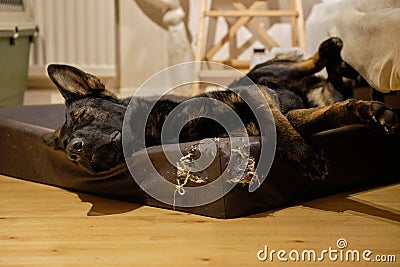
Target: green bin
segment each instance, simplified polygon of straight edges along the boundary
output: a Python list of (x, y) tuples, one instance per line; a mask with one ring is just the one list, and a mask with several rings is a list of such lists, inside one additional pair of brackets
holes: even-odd
[(37, 27), (33, 22), (33, 14), (30, 0), (0, 0), (0, 106), (6, 106), (23, 105), (24, 95), (27, 88), (30, 45), (37, 32)]
[(0, 106), (22, 105), (23, 103), (24, 94), (27, 88), (30, 45), (37, 31), (37, 27), (33, 25), (11, 26), (6, 27), (0, 24)]

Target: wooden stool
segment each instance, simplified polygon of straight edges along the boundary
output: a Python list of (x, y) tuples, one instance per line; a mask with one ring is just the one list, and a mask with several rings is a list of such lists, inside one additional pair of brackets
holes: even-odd
[[(306, 57), (306, 48), (304, 26), (303, 4), (301, 0), (288, 0), (290, 8), (285, 10), (281, 9), (271, 10), (273, 9), (261, 9), (268, 0), (260, 1), (253, 1), (248, 7), (244, 4), (245, 0), (235, 0), (231, 1), (221, 0), (201, 0), (201, 11), (195, 58), (198, 61), (216, 61), (212, 59), (220, 49), (229, 41), (229, 55), (227, 60), (220, 62), (239, 69), (248, 69), (250, 60), (238, 60), (238, 57), (246, 50), (257, 40), (259, 41), (268, 49), (279, 46), (277, 42), (268, 34), (266, 29), (256, 19), (256, 17), (290, 17), (292, 45), (301, 48)], [(227, 33), (219, 40), (213, 43), (215, 36), (216, 18), (222, 17), (226, 20), (228, 27)], [(238, 30), (242, 27), (246, 27), (249, 31), (254, 36), (244, 43), (238, 46), (236, 38)], [(213, 9), (218, 3), (218, 2), (232, 6), (232, 9)], [(213, 18), (208, 20), (208, 26), (206, 30), (206, 18)]]

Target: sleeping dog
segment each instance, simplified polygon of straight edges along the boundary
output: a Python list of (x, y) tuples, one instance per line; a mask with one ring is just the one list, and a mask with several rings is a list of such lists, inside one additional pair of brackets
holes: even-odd
[[(256, 66), (243, 78), (235, 81), (229, 86), (229, 90), (209, 92), (195, 96), (191, 99), (203, 97), (220, 101), (232, 108), (242, 121), (248, 136), (255, 136), (260, 134), (259, 128), (262, 121), (257, 121), (248, 104), (240, 97), (240, 93), (249, 90), (248, 83), (249, 79), (256, 83), (271, 111), (275, 122), (277, 145), (276, 152), (279, 157), (290, 162), (302, 174), (313, 179), (322, 179), (328, 174), (328, 163), (321, 150), (311, 144), (308, 140), (310, 136), (316, 133), (346, 125), (357, 124), (370, 125), (372, 129), (389, 134), (395, 133), (399, 125), (398, 117), (389, 107), (380, 102), (355, 100), (346, 98), (348, 94), (345, 90), (344, 76), (355, 78), (359, 75), (341, 59), (340, 52), (343, 44), (339, 38), (331, 38), (321, 44), (317, 53), (311, 58), (299, 61), (285, 60), (272, 60)], [(125, 163), (122, 145), (122, 130), (124, 118), (130, 99), (119, 99), (105, 87), (97, 77), (71, 66), (54, 64), (48, 66), (48, 74), (63, 96), (67, 107), (65, 122), (54, 132), (43, 136), (44, 142), (55, 149), (63, 150), (71, 161), (79, 165), (91, 173), (103, 172)], [(145, 147), (161, 145), (161, 130), (165, 120), (172, 110), (180, 104), (182, 100), (164, 98), (155, 103), (145, 98), (135, 98), (135, 112), (150, 111), (147, 122), (133, 121), (135, 125), (143, 125), (145, 129)], [(215, 137), (223, 137), (227, 135), (226, 130), (214, 121), (206, 118), (197, 118), (188, 122), (180, 132), (179, 141), (185, 142)], [(182, 110), (180, 116), (171, 120), (179, 123), (180, 117), (184, 117), (194, 111), (204, 109), (202, 102), (198, 101), (188, 108)], [(315, 74), (325, 67), (329, 78), (320, 78)], [(223, 116), (224, 110), (216, 109), (209, 112)], [(135, 142), (134, 132), (130, 142)]]

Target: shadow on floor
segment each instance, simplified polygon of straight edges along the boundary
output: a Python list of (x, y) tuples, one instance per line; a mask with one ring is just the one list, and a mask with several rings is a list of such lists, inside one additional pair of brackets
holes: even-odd
[[(397, 224), (400, 220), (400, 214), (399, 210), (394, 209), (374, 203), (354, 198), (354, 194), (364, 192), (368, 189), (365, 189), (320, 198), (313, 200), (297, 204), (302, 206), (320, 210), (340, 213), (347, 212), (352, 212), (360, 216), (366, 216), (374, 219)], [(92, 206), (90, 210), (87, 214), (89, 216), (100, 216), (126, 213), (137, 209), (143, 206), (138, 204), (106, 198), (80, 193), (76, 193), (82, 202), (90, 203)], [(272, 216), (277, 211), (287, 207), (283, 207), (281, 208), (267, 211), (248, 216), (245, 217), (249, 218), (258, 218)], [(368, 190), (380, 189), (379, 187), (369, 188)]]
[[(397, 225), (400, 220), (400, 211), (386, 206), (381, 205), (371, 202), (363, 200), (355, 199), (353, 195), (357, 193), (363, 192), (367, 189), (362, 189), (364, 190), (359, 190), (336, 195), (329, 196), (297, 204), (302, 206), (325, 211), (338, 212), (336, 213), (350, 212), (358, 215), (367, 217), (371, 218), (375, 220), (384, 221), (391, 223), (395, 223)], [(275, 212), (281, 209), (277, 209), (265, 212), (249, 216), (249, 218), (256, 218), (272, 216)], [(369, 188), (369, 190), (380, 189), (378, 188)]]
[(116, 200), (95, 196), (79, 193), (77, 193), (78, 197), (80, 198), (82, 202), (86, 202), (92, 205), (91, 209), (87, 213), (88, 216), (103, 216), (107, 215), (120, 214), (132, 211), (142, 207), (142, 205), (132, 203), (123, 201)]

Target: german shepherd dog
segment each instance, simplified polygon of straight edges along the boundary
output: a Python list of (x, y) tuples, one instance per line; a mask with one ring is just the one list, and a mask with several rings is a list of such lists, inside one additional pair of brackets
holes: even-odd
[[(275, 122), (277, 144), (276, 155), (288, 161), (302, 174), (312, 179), (322, 179), (328, 174), (328, 163), (322, 151), (310, 144), (309, 137), (315, 133), (347, 125), (358, 124), (370, 125), (372, 129), (388, 134), (397, 132), (399, 121), (397, 115), (391, 108), (380, 102), (349, 99), (344, 81), (347, 76), (357, 81), (358, 74), (341, 59), (340, 54), (343, 43), (339, 38), (333, 37), (323, 42), (314, 56), (305, 60), (272, 60), (255, 66), (247, 75), (262, 91), (272, 113)], [(118, 99), (114, 94), (107, 90), (101, 81), (96, 77), (71, 66), (54, 64), (48, 66), (48, 74), (65, 99), (67, 110), (64, 124), (54, 132), (43, 136), (44, 142), (55, 149), (63, 150), (71, 161), (79, 165), (91, 173), (108, 171), (125, 163), (122, 145), (122, 130), (124, 118), (130, 99)], [(248, 90), (246, 79), (240, 79), (235, 81), (228, 87), (232, 90), (206, 92), (192, 98), (205, 97), (221, 101), (233, 109), (239, 116), (245, 126), (248, 136), (260, 135), (259, 124), (247, 105), (236, 92)], [(163, 123), (168, 115), (181, 101), (166, 98), (158, 101), (152, 110), (147, 122), (133, 122), (138, 125), (145, 123), (145, 146), (161, 145), (160, 135)], [(184, 142), (226, 136), (225, 130), (212, 120), (201, 118), (192, 120), (185, 125), (180, 133), (179, 141)], [(153, 103), (145, 98), (136, 98), (135, 111), (148, 111)], [(183, 115), (203, 108), (201, 102), (195, 102), (195, 106), (182, 110)], [(325, 67), (329, 76), (325, 79), (315, 74)], [(271, 89), (278, 97), (278, 101), (271, 96)], [(216, 114), (223, 112), (217, 109), (209, 111)], [(133, 136), (131, 142), (135, 142)]]

